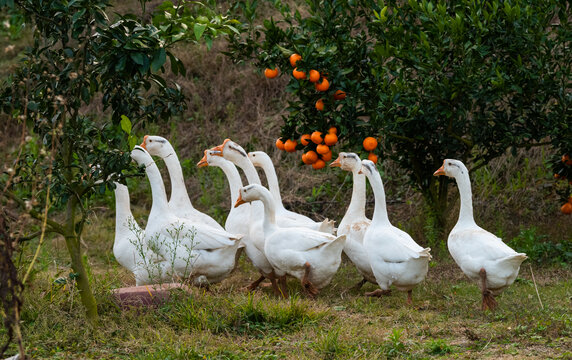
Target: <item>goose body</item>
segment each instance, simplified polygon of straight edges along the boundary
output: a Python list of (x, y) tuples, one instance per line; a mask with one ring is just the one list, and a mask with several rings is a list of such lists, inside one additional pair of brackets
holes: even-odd
[[(351, 201), (345, 214), (338, 226), (337, 232), (337, 236), (346, 235), (346, 240), (344, 248), (344, 252), (356, 267), (365, 280), (370, 282), (376, 284), (376, 280), (371, 267), (368, 254), (364, 246), (364, 237), (367, 230), (371, 223), (371, 220), (367, 218), (365, 213), (366, 197), (366, 178), (364, 174), (360, 174), (361, 166), (361, 161), (357, 154), (341, 152), (338, 157), (330, 166), (333, 167), (339, 167), (343, 170), (352, 172), (353, 180), (353, 185)], [(363, 285), (363, 280), (358, 286)]]
[(483, 296), (482, 309), (493, 308), (497, 306), (494, 296), (499, 294), (504, 289), (512, 284), (518, 275), (520, 264), (528, 257), (523, 253), (518, 253), (503, 242), (500, 238), (478, 226), (474, 220), (472, 202), (472, 193), (469, 174), (467, 168), (460, 160), (446, 159), (441, 168), (436, 171), (434, 175), (445, 175), (456, 179), (460, 195), (461, 203), (458, 221), (449, 234), (447, 244), (450, 254), (463, 272), (471, 279), (479, 282)]
[(302, 227), (281, 227), (276, 223), (275, 202), (269, 190), (258, 184), (254, 184), (241, 188), (238, 203), (260, 200), (264, 207), (264, 224), (265, 244), (264, 251), (278, 276), (290, 275), (300, 280), (304, 289), (312, 296), (316, 295), (318, 291), (329, 283), (338, 269), (341, 262), (341, 254), (345, 240), (345, 235), (337, 237), (327, 233)]
[(119, 183), (114, 183), (116, 187), (114, 192), (116, 200), (116, 215), (115, 238), (113, 248), (113, 253), (119, 264), (134, 274), (137, 286), (146, 285), (172, 280), (172, 270), (170, 264), (163, 259), (160, 255), (154, 252), (147, 246), (144, 236), (144, 230), (140, 228), (133, 216), (130, 209), (129, 189), (124, 185)]
[(282, 200), (276, 171), (271, 159), (265, 152), (261, 151), (248, 152), (248, 156), (254, 166), (262, 168), (268, 182), (268, 188), (273, 198), (276, 209), (276, 216), (278, 220), (286, 226), (301, 227), (305, 227), (323, 232), (334, 233), (335, 230), (333, 221), (326, 219), (321, 222), (317, 222), (308, 217), (286, 209), (283, 204)]
[(140, 165), (145, 165), (147, 176), (151, 185), (153, 202), (145, 232), (145, 237), (150, 247), (157, 250), (159, 254), (172, 263), (174, 271), (178, 274), (189, 276), (200, 282), (215, 283), (223, 280), (234, 269), (236, 253), (241, 245), (240, 241), (241, 235), (235, 235), (204, 224), (179, 217), (173, 213), (168, 204), (166, 194), (160, 172), (149, 153), (141, 147), (136, 146), (131, 153), (132, 158)]
[(182, 218), (188, 219), (194, 222), (205, 224), (223, 231), (224, 229), (218, 222), (208, 215), (194, 208), (190, 200), (185, 184), (181, 165), (177, 155), (173, 147), (167, 139), (159, 136), (152, 136), (146, 135), (141, 145), (145, 149), (152, 155), (161, 157), (164, 161), (168, 170), (171, 184), (171, 195), (168, 204), (173, 213)]
[(377, 282), (383, 292), (389, 291), (392, 284), (399, 290), (408, 292), (408, 303), (412, 300), (411, 292), (414, 287), (425, 279), (428, 269), (428, 264), (431, 257), (429, 248), (422, 248), (405, 232), (397, 228), (390, 223), (388, 216), (384, 189), (381, 177), (373, 162), (363, 159), (361, 172), (367, 176), (375, 196), (375, 208), (372, 221), (364, 236), (364, 246), (368, 254), (371, 267)]

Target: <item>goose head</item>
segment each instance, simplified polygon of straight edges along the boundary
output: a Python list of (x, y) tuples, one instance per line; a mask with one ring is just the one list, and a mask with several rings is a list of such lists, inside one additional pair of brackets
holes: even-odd
[(468, 171), (465, 165), (461, 161), (452, 159), (445, 159), (442, 166), (432, 175), (436, 176), (445, 175), (449, 177), (457, 177), (463, 175), (467, 175)]
[(362, 162), (358, 155), (354, 153), (341, 152), (336, 160), (330, 164), (330, 167), (339, 167), (343, 170), (347, 171), (358, 172), (362, 166)]
[(251, 184), (246, 186), (239, 189), (239, 195), (235, 204), (234, 207), (237, 207), (245, 203), (250, 202), (261, 199), (263, 189), (264, 189), (261, 185), (255, 184)]
[(253, 165), (257, 167), (261, 167), (268, 163), (269, 161), (271, 162), (270, 158), (265, 152), (261, 151), (255, 151), (248, 153), (248, 156)]
[(148, 166), (151, 162), (152, 164), (153, 160), (151, 156), (143, 147), (136, 145), (131, 152), (130, 157), (139, 165), (143, 165)]
[(158, 156), (162, 158), (166, 158), (174, 153), (174, 149), (168, 140), (160, 136), (149, 135), (145, 135), (142, 143), (140, 146), (148, 151), (150, 155)]
[(214, 150), (210, 149), (212, 150), (206, 150), (205, 149), (203, 158), (197, 163), (197, 167), (215, 166), (227, 160), (221, 157), (221, 155), (220, 151)]
[(361, 161), (362, 165), (361, 168), (358, 173), (360, 174), (364, 174), (369, 177), (370, 176), (376, 172), (376, 168), (374, 163), (372, 161), (368, 160), (363, 160)]
[(239, 145), (233, 141), (229, 139), (225, 139), (222, 144), (211, 149), (212, 150), (219, 152), (214, 155), (225, 157), (225, 159), (229, 160), (238, 165), (245, 160), (248, 160), (248, 155), (244, 149)]

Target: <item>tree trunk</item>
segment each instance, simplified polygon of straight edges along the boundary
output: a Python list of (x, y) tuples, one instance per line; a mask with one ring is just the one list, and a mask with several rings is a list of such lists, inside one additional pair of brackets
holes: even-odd
[(67, 204), (66, 217), (66, 232), (65, 239), (67, 248), (70, 255), (72, 268), (77, 276), (75, 280), (78, 288), (82, 304), (85, 307), (88, 320), (93, 324), (95, 323), (98, 317), (96, 300), (91, 290), (87, 273), (82, 260), (80, 240), (81, 234), (76, 233), (76, 221), (77, 199), (73, 197), (69, 199)]

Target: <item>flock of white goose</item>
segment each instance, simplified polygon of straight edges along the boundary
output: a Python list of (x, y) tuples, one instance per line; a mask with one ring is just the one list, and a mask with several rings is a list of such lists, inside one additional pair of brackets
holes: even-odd
[[(204, 156), (197, 166), (215, 166), (222, 169), (229, 183), (231, 195), (231, 207), (224, 228), (211, 217), (194, 208), (187, 193), (179, 160), (170, 142), (161, 136), (145, 136), (143, 143), (132, 150), (131, 157), (145, 168), (152, 192), (152, 205), (145, 230), (139, 227), (131, 214), (128, 188), (116, 182), (116, 231), (113, 251), (118, 262), (134, 274), (137, 286), (167, 281), (177, 277), (191, 278), (195, 285), (204, 285), (223, 281), (235, 267), (241, 247), (261, 275), (247, 288), (252, 291), (265, 279), (269, 279), (276, 294), (287, 297), (286, 276), (297, 277), (308, 296), (313, 297), (331, 281), (341, 263), (341, 252), (345, 252), (363, 277), (359, 287), (368, 281), (378, 285), (379, 289), (365, 295), (380, 296), (389, 292), (391, 286), (406, 292), (408, 302), (412, 302), (412, 289), (426, 278), (431, 248), (422, 248), (407, 233), (390, 224), (382, 179), (374, 163), (361, 159), (354, 153), (342, 153), (330, 166), (353, 172), (353, 188), (351, 201), (337, 229), (331, 219), (317, 222), (305, 216), (285, 209), (282, 203), (276, 172), (269, 156), (261, 151), (248, 153), (239, 145), (228, 139), (222, 144), (204, 152)], [(448, 238), (449, 251), (461, 270), (481, 287), (483, 309), (496, 307), (495, 295), (514, 282), (525, 254), (515, 252), (499, 238), (478, 226), (473, 217), (471, 188), (468, 170), (461, 161), (447, 159), (435, 174), (456, 178), (461, 198), (459, 219)], [(157, 156), (164, 160), (170, 176), (171, 196), (168, 200), (160, 171), (151, 156)], [(372, 187), (375, 199), (373, 218), (368, 220), (365, 213), (366, 195), (366, 177)], [(268, 189), (262, 185), (255, 167), (263, 168), (268, 182)], [(237, 166), (244, 172), (249, 184), (243, 187)]]

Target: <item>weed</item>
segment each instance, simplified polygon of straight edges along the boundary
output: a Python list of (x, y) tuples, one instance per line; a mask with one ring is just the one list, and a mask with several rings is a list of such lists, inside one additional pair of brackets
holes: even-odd
[(405, 351), (405, 344), (401, 340), (403, 333), (404, 329), (398, 328), (392, 330), (392, 332), (389, 336), (389, 340), (386, 345), (386, 353), (389, 358), (403, 355)]
[(452, 352), (452, 348), (447, 344), (445, 340), (441, 339), (437, 339), (435, 340), (431, 340), (429, 344), (428, 345), (428, 353), (434, 355), (444, 355)]
[(547, 241), (547, 235), (537, 234), (537, 228), (533, 226), (527, 229), (521, 229), (519, 234), (509, 242), (509, 245), (513, 247), (516, 251), (525, 252), (531, 261), (541, 264), (559, 264), (563, 266), (569, 266), (572, 262), (572, 242), (553, 242)]

